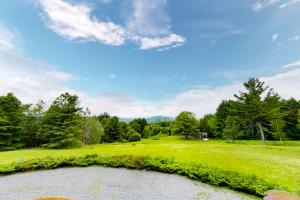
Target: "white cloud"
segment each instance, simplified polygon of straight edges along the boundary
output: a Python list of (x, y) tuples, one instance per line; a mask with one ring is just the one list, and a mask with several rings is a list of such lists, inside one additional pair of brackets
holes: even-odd
[(279, 35), (278, 33), (274, 33), (272, 36), (272, 42), (274, 42), (278, 39)]
[(282, 66), (282, 68), (287, 68), (300, 66), (300, 60), (299, 60), (297, 61), (296, 61), (292, 63), (287, 64)]
[[(152, 38), (146, 37), (136, 37), (136, 41), (140, 44), (140, 49), (148, 49), (161, 47), (168, 48), (172, 48), (180, 46), (184, 44), (185, 42), (185, 38), (175, 34), (170, 34), (170, 35), (163, 37), (156, 37)], [(159, 49), (162, 50), (164, 49)]]
[[(195, 113), (199, 118), (205, 114), (214, 112), (218, 105), (224, 99), (232, 99), (234, 94), (243, 89), (242, 82), (237, 82), (212, 88), (203, 86), (202, 87), (187, 89), (165, 99), (157, 101), (141, 101), (127, 95), (117, 94), (104, 94), (96, 96), (91, 96), (80, 90), (76, 90), (69, 86), (70, 81), (77, 79), (74, 75), (62, 71), (50, 65), (29, 58), (13, 50), (5, 51), (1, 50), (2, 44), (0, 44), (0, 95), (4, 95), (8, 92), (12, 92), (25, 103), (33, 103), (41, 99), (49, 103), (60, 94), (67, 91), (73, 94), (77, 94), (81, 101), (82, 106), (89, 107), (94, 114), (105, 112), (123, 117), (143, 117), (156, 115), (175, 116), (181, 111), (185, 110), (189, 110)], [(261, 77), (264, 81), (278, 92), (285, 98), (294, 97), (300, 99), (300, 93), (299, 89), (300, 81), (300, 69), (295, 69), (287, 72), (268, 77)]]
[[(136, 43), (140, 45), (140, 49), (148, 49), (165, 47), (170, 48), (180, 46), (185, 42), (185, 38), (170, 32), (170, 21), (164, 10), (166, 0), (155, 0), (150, 2), (143, 0), (133, 0), (133, 14), (128, 17), (126, 21), (127, 26), (126, 28), (121, 25), (116, 24), (111, 21), (103, 21), (92, 15), (92, 8), (82, 3), (71, 3), (65, 0), (39, 0), (41, 6), (44, 12), (43, 17), (46, 24), (51, 30), (68, 39), (73, 40), (95, 41), (110, 45), (124, 45), (127, 41)], [(108, 3), (111, 1), (103, 1)]]
[[(300, 0), (256, 0), (256, 2), (255, 3), (251, 5), (252, 10), (256, 12), (258, 12), (262, 10), (271, 6), (272, 6), (276, 5), (280, 3), (279, 8), (285, 8), (289, 6), (291, 6), (295, 4), (300, 2)], [(280, 2), (284, 2), (282, 3)]]
[(105, 44), (116, 45), (120, 45), (124, 44), (126, 35), (126, 31), (124, 28), (109, 21), (105, 22), (99, 20), (91, 14), (92, 9), (88, 6), (83, 4), (71, 4), (62, 0), (39, 0), (45, 13), (44, 19), (49, 28), (56, 32), (62, 36), (72, 40), (78, 39), (94, 41), (98, 41)]
[(278, 3), (282, 1), (283, 0), (258, 0), (252, 5), (251, 6), (252, 10), (258, 12), (262, 10), (263, 10), (263, 9)]
[(4, 27), (4, 25), (0, 24), (0, 51), (1, 49), (4, 50), (11, 50), (15, 49), (16, 46), (14, 41), (16, 37), (16, 35), (11, 31)]
[(171, 33), (170, 29), (171, 27), (169, 18), (165, 10), (167, 4), (167, 0), (151, 0), (153, 1), (145, 0), (132, 0), (132, 10), (130, 10), (129, 14), (126, 19), (126, 25), (128, 29), (132, 32), (136, 33), (143, 36), (149, 36), (166, 35)]
[(300, 35), (296, 35), (291, 37), (287, 40), (290, 41), (300, 41)]
[(300, 2), (300, 0), (289, 0), (291, 1), (287, 1), (287, 2), (280, 5), (279, 8), (285, 8), (289, 6), (291, 6), (295, 4)]

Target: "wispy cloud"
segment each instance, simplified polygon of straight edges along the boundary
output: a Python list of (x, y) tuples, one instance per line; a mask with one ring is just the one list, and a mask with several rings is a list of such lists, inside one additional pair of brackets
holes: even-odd
[(281, 8), (285, 8), (289, 6), (291, 6), (295, 4), (300, 2), (300, 0), (258, 0), (253, 4), (252, 3), (251, 7), (253, 11), (258, 12), (266, 8), (280, 4), (278, 7)]
[(296, 35), (291, 37), (287, 40), (290, 41), (300, 41), (300, 35)]
[(181, 45), (185, 42), (185, 38), (175, 34), (170, 31), (170, 21), (164, 10), (164, 5), (166, 4), (166, 0), (157, 0), (149, 2), (144, 0), (133, 0), (133, 14), (128, 17), (126, 21), (126, 28), (123, 26), (110, 21), (105, 21), (93, 16), (91, 7), (82, 3), (71, 3), (64, 0), (39, 0), (41, 6), (44, 12), (43, 18), (46, 24), (51, 30), (68, 39), (73, 40), (95, 41), (110, 45), (114, 45), (116, 46), (125, 44), (127, 42), (133, 42), (139, 44), (141, 50), (165, 47), (176, 47)]
[(16, 36), (13, 32), (8, 29), (2, 24), (0, 22), (0, 50), (12, 50), (16, 48), (15, 39), (16, 41)]
[(151, 0), (153, 1), (145, 0), (132, 0), (131, 8), (129, 11), (130, 14), (126, 16), (126, 26), (130, 31), (138, 34), (144, 36), (149, 36), (166, 35), (171, 33), (170, 19), (166, 13), (165, 8), (167, 4), (167, 0)]
[(279, 35), (278, 33), (274, 33), (272, 36), (272, 42), (274, 42), (278, 39)]
[(282, 68), (287, 68), (296, 67), (300, 67), (300, 60), (296, 61), (292, 63), (287, 64), (282, 66)]
[(289, 0), (291, 1), (287, 1), (287, 2), (280, 5), (279, 7), (282, 8), (288, 7), (300, 2), (300, 0)]

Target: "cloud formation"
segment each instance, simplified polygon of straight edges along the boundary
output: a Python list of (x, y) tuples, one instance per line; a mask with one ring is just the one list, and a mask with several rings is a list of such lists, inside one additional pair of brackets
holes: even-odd
[[(13, 40), (7, 40), (4, 44), (0, 43), (0, 95), (4, 95), (8, 92), (12, 92), (25, 103), (33, 103), (41, 99), (45, 100), (49, 104), (55, 97), (64, 92), (68, 92), (78, 95), (81, 101), (82, 106), (87, 107), (95, 114), (99, 114), (103, 112), (108, 112), (113, 115), (117, 115), (121, 117), (142, 117), (158, 115), (171, 116), (176, 116), (180, 111), (187, 110), (194, 112), (199, 118), (205, 114), (214, 112), (221, 101), (225, 99), (232, 99), (234, 94), (243, 89), (242, 82), (236, 82), (216, 87), (205, 87), (207, 86), (196, 87), (181, 91), (174, 95), (167, 98), (156, 101), (142, 101), (125, 94), (104, 94), (92, 96), (82, 91), (70, 87), (70, 81), (80, 81), (76, 76), (62, 71), (53, 66), (30, 58), (25, 56), (21, 53), (16, 52)], [(283, 73), (268, 77), (261, 78), (284, 98), (294, 97), (300, 99), (299, 87), (300, 83), (300, 69), (295, 69)], [(10, 35), (14, 37), (14, 33), (4, 27), (0, 31), (0, 41), (4, 39), (3, 35)], [(300, 64), (300, 60), (292, 64), (285, 65), (285, 67), (292, 67), (293, 65)], [(4, 46), (12, 46), (11, 50), (3, 51)]]
[[(127, 42), (133, 42), (139, 45), (141, 50), (165, 47), (176, 47), (181, 45), (185, 42), (185, 38), (175, 34), (170, 31), (170, 20), (164, 11), (164, 7), (168, 1), (164, 0), (155, 0), (150, 2), (143, 0), (132, 0), (133, 9), (132, 14), (127, 17), (126, 24), (126, 28), (111, 21), (106, 21), (99, 19), (92, 14), (92, 8), (89, 6), (82, 3), (71, 3), (65, 0), (39, 0), (41, 6), (44, 12), (43, 17), (46, 25), (53, 31), (67, 39), (73, 40), (96, 41), (105, 44), (118, 46), (126, 43)], [(108, 3), (111, 1), (103, 1)]]
[(300, 0), (258, 0), (253, 4), (251, 6), (252, 10), (256, 12), (258, 12), (264, 9), (272, 6), (277, 5), (279, 4), (278, 8), (285, 8), (289, 6), (291, 6), (295, 4), (300, 2)]
[(300, 67), (300, 60), (296, 61), (292, 63), (287, 64), (282, 66), (282, 68), (287, 68), (296, 67)]

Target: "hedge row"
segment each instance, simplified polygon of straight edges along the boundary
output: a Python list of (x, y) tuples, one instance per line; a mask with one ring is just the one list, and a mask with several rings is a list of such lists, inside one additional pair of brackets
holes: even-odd
[(157, 157), (139, 156), (130, 156), (126, 155), (122, 156), (111, 156), (113, 157), (94, 155), (89, 155), (82, 157), (49, 157), (16, 162), (9, 165), (0, 167), (0, 175), (5, 175), (20, 172), (48, 169), (53, 169), (63, 167), (84, 167), (94, 165), (98, 165), (107, 167), (137, 169), (142, 170), (142, 169), (182, 175), (186, 177), (216, 186), (225, 186), (231, 189), (258, 196), (264, 196), (267, 191), (275, 189), (283, 189), (278, 186), (254, 175), (248, 175), (235, 172), (198, 164), (191, 164), (175, 162), (174, 160)]

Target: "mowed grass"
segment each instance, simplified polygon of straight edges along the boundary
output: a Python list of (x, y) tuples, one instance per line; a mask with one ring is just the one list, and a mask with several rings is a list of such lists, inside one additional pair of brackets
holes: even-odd
[(235, 143), (229, 143), (225, 141), (213, 140), (208, 141), (192, 140), (185, 141), (183, 137), (173, 136), (171, 137), (163, 137), (158, 140), (148, 139), (135, 143), (113, 144), (103, 144), (84, 146), (80, 148), (63, 150), (57, 150), (35, 149), (4, 152), (0, 152), (0, 167), (16, 161), (20, 161), (35, 158), (41, 158), (49, 156), (82, 156), (91, 154), (108, 155), (106, 156), (119, 155), (140, 155), (155, 156), (171, 158), (178, 162), (191, 163), (199, 163), (227, 170), (237, 171), (246, 174), (253, 174), (266, 180), (284, 187), (293, 192), (300, 194), (300, 141), (287, 141), (282, 144), (278, 142), (270, 142), (266, 145), (261, 145), (260, 141), (239, 141)]

